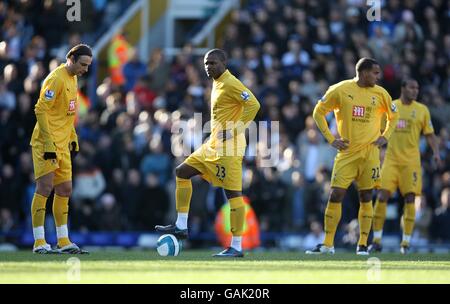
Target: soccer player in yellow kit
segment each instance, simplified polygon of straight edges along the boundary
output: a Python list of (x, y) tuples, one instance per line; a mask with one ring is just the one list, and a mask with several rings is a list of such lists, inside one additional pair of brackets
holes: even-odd
[[(360, 205), (358, 217), (360, 229), (360, 236), (356, 252), (359, 255), (368, 255), (367, 240), (371, 228), (373, 212), (372, 201), (372, 191), (380, 175), (380, 153), (379, 148), (384, 145), (392, 132), (397, 118), (396, 110), (391, 98), (387, 91), (376, 84), (381, 72), (379, 64), (373, 59), (367, 58), (361, 58), (356, 65), (356, 78), (343, 81), (330, 87), (323, 97), (318, 102), (313, 113), (313, 118), (324, 136), (333, 147), (339, 150), (335, 159), (332, 175), (330, 196), (325, 212), (324, 226), (325, 230), (325, 239), (323, 244), (318, 244), (314, 249), (306, 251), (307, 254), (334, 254), (334, 238), (341, 215), (342, 208), (341, 203), (351, 183), (356, 180), (359, 190)], [(328, 127), (325, 115), (334, 110), (338, 129), (338, 138), (334, 137)], [(383, 134), (379, 133), (383, 113), (387, 113), (387, 127)]]
[(421, 195), (422, 189), (422, 179), (419, 143), (421, 133), (423, 133), (433, 152), (433, 159), (439, 167), (441, 163), (437, 141), (427, 106), (416, 101), (419, 90), (419, 85), (417, 80), (409, 79), (402, 82), (401, 94), (400, 98), (394, 101), (399, 113), (399, 120), (388, 144), (381, 173), (381, 188), (378, 193), (374, 211), (373, 230), (374, 237), (373, 242), (370, 247), (370, 251), (377, 252), (381, 252), (382, 248), (381, 243), (383, 226), (385, 221), (387, 202), (391, 195), (399, 188), (400, 192), (404, 198), (404, 207), (402, 220), (403, 226), (403, 234), (400, 248), (400, 252), (405, 255), (409, 250), (410, 239), (413, 231), (415, 219), (415, 197)]
[(242, 194), (242, 161), (246, 146), (245, 129), (254, 119), (261, 105), (251, 91), (226, 69), (226, 55), (224, 51), (219, 49), (213, 49), (208, 51), (204, 57), (204, 66), (207, 76), (213, 79), (213, 84), (211, 94), (211, 135), (208, 141), (195, 151), (180, 165), (176, 169), (176, 201), (177, 219), (175, 224), (164, 226), (157, 225), (155, 229), (160, 232), (173, 234), (180, 239), (185, 239), (188, 235), (187, 222), (192, 190), (191, 177), (199, 175), (215, 186), (223, 188), (230, 204), (230, 217), (232, 237), (230, 247), (213, 256), (220, 257), (243, 257), (242, 246), (242, 235), (244, 227), (245, 213), (245, 207)]
[[(77, 107), (77, 77), (86, 73), (92, 61), (92, 52), (90, 47), (81, 43), (72, 48), (66, 56), (67, 61), (59, 66), (47, 76), (43, 83), (38, 100), (35, 106), (35, 113), (37, 121), (31, 138), (32, 154), (36, 187), (32, 202), (31, 208), (34, 243), (33, 252), (42, 254), (53, 253), (70, 253), (74, 254), (87, 253), (69, 240), (67, 224), (68, 218), (68, 204), (72, 189), (72, 173), (71, 156), (79, 150), (78, 140), (74, 125), (74, 121)], [(50, 245), (46, 242), (44, 229), (46, 202), (53, 189), (55, 190), (52, 210), (55, 222), (58, 242), (56, 249), (52, 249)]]

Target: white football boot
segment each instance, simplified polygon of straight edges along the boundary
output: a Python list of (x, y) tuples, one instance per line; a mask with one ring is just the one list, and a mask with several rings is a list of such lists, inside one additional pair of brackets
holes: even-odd
[(45, 245), (38, 246), (33, 248), (33, 253), (38, 254), (57, 254), (60, 253), (56, 250), (52, 249), (50, 245), (49, 244), (45, 244)]
[(323, 244), (318, 244), (314, 249), (308, 250), (304, 253), (309, 254), (334, 254), (335, 252), (334, 246), (330, 247), (328, 247)]

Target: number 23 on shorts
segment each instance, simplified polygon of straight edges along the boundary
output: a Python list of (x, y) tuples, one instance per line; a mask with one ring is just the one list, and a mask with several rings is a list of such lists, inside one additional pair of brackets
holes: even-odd
[(222, 180), (224, 179), (226, 175), (226, 171), (225, 167), (221, 166), (217, 164), (216, 165), (216, 177), (217, 177)]

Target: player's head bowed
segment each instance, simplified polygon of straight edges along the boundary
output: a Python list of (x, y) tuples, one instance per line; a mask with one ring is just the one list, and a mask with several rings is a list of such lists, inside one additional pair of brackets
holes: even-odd
[(66, 56), (67, 61), (67, 65), (71, 74), (74, 75), (80, 76), (88, 71), (88, 67), (92, 62), (92, 50), (89, 45), (83, 44), (79, 44), (70, 49)]

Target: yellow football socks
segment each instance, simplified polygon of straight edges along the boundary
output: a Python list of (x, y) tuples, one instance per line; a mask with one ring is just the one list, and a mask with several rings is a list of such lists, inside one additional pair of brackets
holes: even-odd
[(55, 194), (53, 202), (53, 214), (55, 222), (58, 241), (58, 247), (62, 247), (72, 244), (68, 237), (68, 230), (67, 226), (68, 220), (68, 212), (69, 206), (68, 208), (69, 198), (67, 197), (62, 197)]
[(34, 247), (42, 246), (46, 244), (45, 237), (44, 225), (45, 219), (46, 207), (47, 197), (41, 195), (37, 193), (35, 193), (32, 200), (31, 209), (32, 221), (34, 240), (35, 238)]
[(410, 238), (412, 234), (414, 228), (415, 220), (415, 204), (413, 203), (405, 203), (404, 207), (403, 222), (403, 240), (402, 245), (409, 245)]
[(334, 243), (334, 239), (337, 228), (340, 221), (342, 212), (342, 208), (341, 203), (337, 202), (339, 203), (329, 201), (326, 208), (325, 213), (324, 225), (325, 235), (324, 245), (328, 247), (332, 247)]
[(364, 245), (362, 246), (367, 246), (367, 241), (370, 231), (372, 224), (373, 213), (373, 209), (372, 202), (370, 201), (368, 202), (360, 202), (360, 206), (358, 214), (358, 218), (360, 229), (360, 235), (358, 244), (359, 246)]
[(176, 178), (176, 208), (177, 212), (182, 213), (188, 213), (189, 211), (190, 204), (192, 193), (192, 184), (190, 179), (184, 179), (177, 177)]
[(382, 202), (377, 199), (376, 201), (374, 213), (373, 223), (373, 227), (374, 237), (373, 242), (376, 243), (380, 244), (381, 242), (381, 236), (386, 216), (387, 202)]
[(242, 195), (241, 197), (237, 197), (230, 199), (229, 198), (230, 208), (230, 221), (231, 231), (233, 236), (242, 236), (242, 235), (244, 231), (245, 217), (245, 206)]

